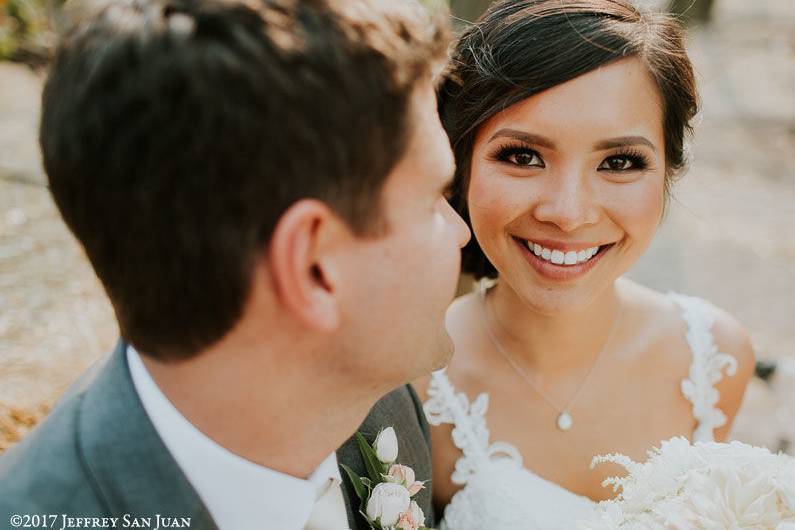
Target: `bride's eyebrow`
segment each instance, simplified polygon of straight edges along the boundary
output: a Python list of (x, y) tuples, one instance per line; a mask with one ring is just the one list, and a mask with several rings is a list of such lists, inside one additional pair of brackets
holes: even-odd
[(498, 138), (508, 138), (517, 140), (534, 145), (547, 148), (551, 150), (556, 150), (555, 143), (550, 139), (540, 135), (514, 129), (506, 128), (499, 130), (490, 137), (489, 143)]
[(594, 150), (604, 150), (622, 147), (644, 145), (656, 152), (656, 148), (652, 142), (643, 136), (625, 136), (623, 137), (619, 137), (602, 140), (594, 145)]

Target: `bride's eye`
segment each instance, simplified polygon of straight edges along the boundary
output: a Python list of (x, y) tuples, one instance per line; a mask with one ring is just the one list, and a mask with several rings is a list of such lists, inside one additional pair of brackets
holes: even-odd
[(602, 170), (618, 172), (636, 170), (634, 171), (641, 170), (648, 168), (648, 163), (645, 157), (639, 154), (629, 153), (624, 154), (617, 154), (606, 157), (597, 169)]
[(546, 165), (538, 152), (525, 146), (515, 146), (505, 146), (499, 149), (493, 158), (498, 161), (508, 163), (520, 167), (535, 167), (542, 168)]

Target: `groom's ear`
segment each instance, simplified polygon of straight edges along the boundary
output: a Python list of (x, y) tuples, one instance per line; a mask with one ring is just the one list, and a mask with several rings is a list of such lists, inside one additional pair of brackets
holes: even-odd
[(337, 296), (339, 275), (335, 272), (333, 254), (342, 238), (346, 238), (347, 226), (324, 202), (312, 199), (304, 199), (293, 204), (280, 218), (273, 232), (269, 246), (269, 263), (276, 296), (284, 308), (306, 325), (321, 331), (331, 331), (337, 328), (340, 322), (340, 310)]

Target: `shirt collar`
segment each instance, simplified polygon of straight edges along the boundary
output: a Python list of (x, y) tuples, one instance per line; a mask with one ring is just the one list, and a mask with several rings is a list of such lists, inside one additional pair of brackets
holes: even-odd
[(339, 482), (341, 478), (335, 453), (331, 453), (307, 479), (294, 477), (251, 462), (227, 450), (199, 430), (183, 416), (161, 391), (146, 369), (139, 355), (131, 345), (127, 347), (127, 360), (134, 385), (148, 416), (162, 440), (204, 503), (220, 529), (239, 530), (269, 528), (303, 528), (309, 517), (318, 494), (326, 487), (330, 478)]

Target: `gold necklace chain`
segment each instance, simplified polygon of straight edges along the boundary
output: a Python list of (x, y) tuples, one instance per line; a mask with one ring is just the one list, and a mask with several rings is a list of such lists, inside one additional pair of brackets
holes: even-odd
[[(518, 375), (541, 397), (558, 413), (557, 425), (560, 430), (567, 431), (573, 427), (573, 418), (570, 411), (582, 392), (608, 348), (616, 331), (623, 312), (623, 307), (619, 301), (619, 307), (610, 332), (601, 350), (580, 383), (576, 391), (565, 406), (561, 409), (554, 401), (515, 360), (507, 351), (491, 330), (488, 321), (489, 306), (486, 296), (489, 286), (481, 285), (480, 293), (484, 306), (484, 327), (491, 342)], [(503, 331), (507, 333), (495, 311), (491, 311), (494, 319)]]

